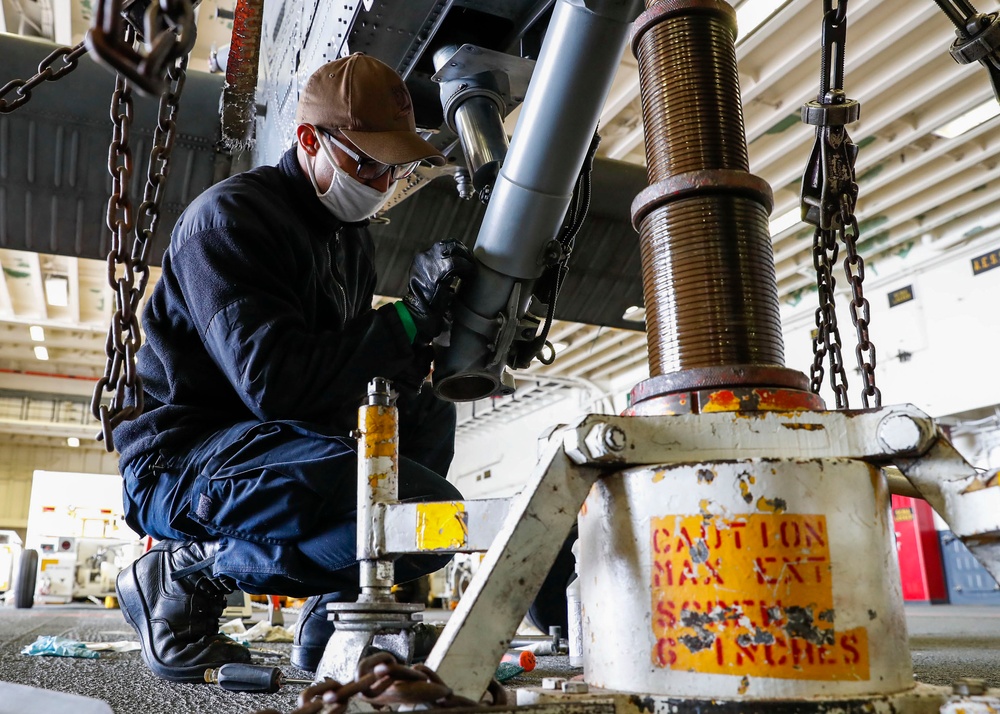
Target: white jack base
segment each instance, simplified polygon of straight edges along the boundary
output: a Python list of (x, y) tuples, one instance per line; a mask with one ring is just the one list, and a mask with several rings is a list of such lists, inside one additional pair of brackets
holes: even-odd
[(637, 467), (597, 482), (580, 517), (580, 571), (586, 683), (611, 691), (640, 692), (676, 699), (733, 700), (745, 706), (754, 701), (862, 700), (907, 690), (913, 683), (886, 484), (877, 467), (851, 459), (744, 459), (726, 461)]
[[(572, 712), (576, 714), (939, 714), (947, 703), (954, 699), (951, 688), (916, 683), (912, 688), (897, 693), (876, 695), (865, 697), (833, 698), (821, 697), (797, 699), (774, 699), (766, 700), (689, 698), (616, 692), (590, 687), (585, 693), (575, 693), (539, 688), (517, 689), (517, 706), (557, 706), (556, 711)], [(973, 698), (963, 697), (963, 702), (969, 704)], [(985, 714), (986, 710), (970, 709), (975, 712)]]
[(415, 637), (413, 629), (422, 619), (423, 605), (389, 602), (328, 603), (329, 619), (335, 623), (335, 631), (328, 642), (315, 675), (316, 682), (328, 678), (347, 683), (356, 677), (359, 662), (370, 653), (372, 647), (391, 653), (400, 662), (408, 664), (413, 656)]

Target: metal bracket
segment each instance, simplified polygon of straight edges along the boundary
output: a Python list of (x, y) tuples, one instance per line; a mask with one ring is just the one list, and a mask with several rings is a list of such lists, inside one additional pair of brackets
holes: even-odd
[(1000, 477), (995, 473), (982, 473), (967, 463), (941, 431), (936, 429), (934, 445), (919, 458), (897, 459), (894, 463), (913, 485), (996, 580), (1000, 581)]
[(373, 516), (373, 526), (376, 556), (380, 558), (403, 553), (438, 553), (479, 552), (488, 550), (503, 525), (510, 507), (510, 498), (464, 500), (463, 501), (377, 504)]
[(448, 683), (456, 693), (477, 700), (484, 691), (517, 627), (553, 563), (600, 471), (596, 469), (575, 466), (562, 450), (562, 432), (555, 431), (528, 484), (514, 500), (501, 530), (430, 655), (426, 664)]
[(516, 336), (518, 327), (518, 321), (517, 317), (521, 291), (523, 283), (517, 282), (511, 292), (505, 311), (500, 315), (501, 321), (501, 328), (494, 343), (488, 346), (493, 350), (493, 357), (487, 365), (487, 369), (497, 366), (507, 355)]
[(505, 106), (505, 116), (514, 110), (524, 99), (535, 63), (535, 61), (465, 43), (455, 53), (430, 79), (436, 83), (460, 80), (485, 72), (491, 72), (507, 78), (507, 82), (498, 82), (498, 93)]
[(722, 412), (656, 417), (623, 417), (589, 415), (569, 426), (564, 433), (566, 454), (577, 464), (602, 467), (752, 458), (853, 458), (886, 465), (901, 457), (915, 457), (924, 454), (934, 443), (937, 431), (931, 418), (913, 405), (900, 405), (878, 410), (759, 412)]

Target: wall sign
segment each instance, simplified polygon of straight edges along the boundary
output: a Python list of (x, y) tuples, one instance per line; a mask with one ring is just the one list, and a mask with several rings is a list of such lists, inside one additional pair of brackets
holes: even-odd
[(912, 300), (914, 299), (914, 295), (912, 285), (909, 285), (902, 288), (892, 291), (888, 293), (889, 307), (891, 308)]
[(1000, 248), (991, 251), (983, 255), (973, 258), (971, 262), (974, 276), (995, 268), (1000, 267)]

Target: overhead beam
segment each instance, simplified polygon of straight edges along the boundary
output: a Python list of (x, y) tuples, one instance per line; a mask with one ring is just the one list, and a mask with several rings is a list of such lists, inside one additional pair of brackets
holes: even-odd
[(37, 312), (37, 316), (40, 320), (44, 321), (48, 319), (48, 311), (44, 286), (44, 282), (41, 268), (40, 257), (38, 253), (23, 252), (23, 254), (28, 263), (30, 275), (31, 290), (35, 304), (34, 307)]
[(7, 317), (14, 317), (14, 311), (6, 278), (6, 274), (3, 268), (3, 259), (0, 255), (0, 315)]
[(92, 440), (100, 425), (77, 424), (61, 422), (47, 422), (35, 420), (17, 420), (0, 418), (0, 434), (13, 435), (57, 437), (65, 438), (74, 437), (80, 439), (81, 443), (85, 440)]
[(78, 259), (75, 257), (67, 257), (66, 260), (68, 284), (68, 307), (70, 320), (75, 324), (80, 322), (81, 315), (80, 308), (80, 290), (79, 267)]
[(633, 68), (632, 72), (621, 80), (620, 84), (614, 89), (605, 104), (599, 120), (599, 126), (605, 126), (615, 118), (638, 98), (640, 91), (640, 86), (637, 68)]
[(35, 392), (47, 395), (67, 395), (77, 397), (88, 397), (92, 394), (98, 378), (83, 377), (75, 377), (54, 372), (43, 374), (36, 372), (17, 371), (6, 369), (0, 371), (0, 390), (23, 392)]
[(73, 15), (72, 0), (46, 0), (51, 3), (53, 18), (53, 39), (57, 44), (69, 46), (74, 44), (73, 39)]

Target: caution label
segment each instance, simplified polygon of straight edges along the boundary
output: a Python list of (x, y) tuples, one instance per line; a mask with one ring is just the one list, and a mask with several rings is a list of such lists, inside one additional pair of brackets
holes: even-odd
[(868, 631), (862, 627), (843, 630), (836, 627), (826, 521), (823, 515), (768, 513), (725, 518), (706, 516), (671, 516), (651, 519), (652, 559), (652, 615), (655, 644), (651, 657), (655, 666), (704, 673), (818, 680), (869, 680)]

